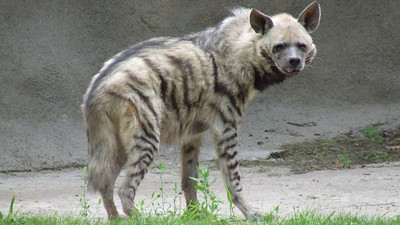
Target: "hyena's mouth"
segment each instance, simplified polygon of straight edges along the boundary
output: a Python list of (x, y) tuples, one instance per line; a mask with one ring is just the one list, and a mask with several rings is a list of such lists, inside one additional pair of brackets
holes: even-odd
[(289, 74), (292, 74), (300, 72), (300, 69), (285, 69), (285, 72)]
[(293, 76), (297, 75), (300, 71), (301, 72), (302, 69), (300, 68), (285, 68), (278, 66), (278, 68), (277, 69), (282, 73), (285, 75), (290, 77)]
[(289, 77), (293, 77), (297, 75), (297, 74), (301, 71), (297, 69), (293, 70), (295, 69), (291, 70), (286, 70), (288, 71), (284, 72), (285, 76)]
[(293, 76), (297, 74), (303, 70), (304, 66), (305, 65), (300, 62), (294, 64), (290, 62), (289, 63), (285, 63), (285, 64), (281, 66), (280, 64), (279, 68), (282, 72), (289, 76)]
[(282, 69), (284, 68), (277, 66), (279, 65), (274, 65), (276, 66), (271, 66), (272, 71), (276, 74), (281, 75), (279, 76), (292, 77), (298, 74), (301, 70), (299, 69)]

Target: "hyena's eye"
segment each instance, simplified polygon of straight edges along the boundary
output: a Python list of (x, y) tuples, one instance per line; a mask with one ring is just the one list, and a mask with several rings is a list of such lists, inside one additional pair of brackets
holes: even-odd
[(286, 48), (286, 44), (282, 43), (275, 45), (273, 49), (274, 53), (280, 52), (281, 51), (285, 49)]
[(307, 50), (307, 46), (306, 45), (302, 43), (298, 43), (297, 47), (304, 52)]

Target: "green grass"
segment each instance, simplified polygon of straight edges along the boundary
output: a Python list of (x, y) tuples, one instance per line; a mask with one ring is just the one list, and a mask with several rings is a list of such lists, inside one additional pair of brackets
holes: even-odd
[(71, 216), (55, 215), (20, 214), (18, 210), (14, 212), (14, 206), (15, 196), (11, 201), (10, 208), (8, 214), (4, 214), (0, 211), (0, 224), (55, 225), (133, 225), (142, 225), (165, 224), (172, 225), (176, 224), (199, 225), (205, 225), (218, 224), (225, 225), (232, 224), (243, 224), (256, 225), (260, 224), (283, 225), (338, 225), (342, 224), (363, 225), (400, 225), (400, 215), (393, 218), (378, 216), (368, 216), (336, 213), (326, 214), (320, 213), (316, 210), (308, 210), (300, 212), (296, 211), (289, 216), (281, 216), (279, 210), (279, 205), (274, 210), (258, 220), (251, 220), (245, 221), (236, 216), (226, 218), (222, 218), (216, 214), (209, 212), (205, 213), (197, 210), (186, 210), (181, 215), (168, 213), (164, 214), (137, 214), (129, 218), (121, 218), (110, 220), (95, 218), (90, 215)]
[(237, 219), (219, 218), (211, 215), (196, 217), (189, 216), (171, 217), (153, 216), (143, 217), (139, 215), (131, 218), (117, 219), (109, 221), (100, 219), (93, 219), (78, 217), (52, 216), (30, 215), (17, 215), (11, 219), (11, 218), (0, 220), (0, 224), (23, 224), (54, 225), (64, 224), (72, 225), (76, 224), (99, 225), (114, 225), (142, 224), (146, 225), (161, 224), (189, 224), (193, 225), (230, 224), (263, 224), (290, 225), (305, 224), (310, 225), (314, 224), (323, 225), (351, 224), (358, 225), (358, 224), (385, 225), (400, 224), (400, 217), (392, 218), (377, 217), (342, 214), (335, 215), (337, 214), (326, 215), (318, 213), (314, 211), (305, 211), (303, 212), (295, 213), (291, 216), (285, 217), (277, 215), (273, 212), (269, 214), (257, 221), (245, 221)]

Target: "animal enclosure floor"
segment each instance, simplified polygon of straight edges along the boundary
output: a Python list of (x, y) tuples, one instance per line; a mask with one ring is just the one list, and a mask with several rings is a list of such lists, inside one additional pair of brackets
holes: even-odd
[[(394, 216), (400, 214), (400, 192), (398, 188), (400, 184), (400, 162), (367, 165), (362, 168), (358, 167), (352, 169), (315, 171), (302, 174), (294, 174), (290, 168), (284, 166), (280, 167), (275, 166), (255, 165), (251, 167), (242, 167), (242, 177), (245, 196), (253, 207), (262, 212), (268, 212), (273, 211), (275, 207), (279, 205), (279, 212), (284, 215), (290, 215), (296, 210), (316, 209), (320, 212), (326, 213), (337, 212), (348, 212), (361, 214)], [(12, 196), (16, 196), (14, 210), (18, 209), (22, 213), (36, 213), (64, 215), (78, 215), (81, 209), (80, 202), (83, 182), (80, 169), (73, 168), (56, 171), (24, 172), (0, 174), (0, 211), (7, 214)], [(184, 207), (184, 199), (182, 195), (175, 197), (174, 185), (180, 183), (179, 170), (172, 164), (165, 163), (162, 179), (168, 183), (164, 185), (167, 202), (172, 203), (175, 198), (177, 206)], [(147, 175), (141, 185), (137, 194), (136, 201), (145, 200), (147, 206), (150, 207), (151, 200), (147, 197), (161, 188), (159, 169), (154, 166)], [(229, 212), (225, 191), (219, 171), (213, 170), (211, 177), (219, 177), (211, 189), (223, 203), (221, 207), (221, 214), (228, 216)], [(105, 217), (106, 213), (102, 205), (97, 202), (100, 196), (97, 192), (85, 195), (89, 200), (91, 215), (97, 217)], [(122, 212), (120, 201), (116, 193), (115, 197), (118, 210)], [(117, 181), (117, 189), (122, 181), (123, 172)], [(263, 170), (256, 170), (257, 167), (263, 167)], [(237, 215), (241, 213), (236, 209)]]

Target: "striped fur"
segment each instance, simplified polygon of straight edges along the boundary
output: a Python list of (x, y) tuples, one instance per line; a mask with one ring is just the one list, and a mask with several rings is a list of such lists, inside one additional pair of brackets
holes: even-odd
[(92, 189), (100, 191), (109, 217), (117, 217), (118, 213), (113, 200), (113, 192), (115, 181), (122, 168), (127, 167), (126, 178), (118, 193), (121, 199), (125, 214), (129, 215), (134, 212), (133, 200), (137, 189), (159, 149), (160, 143), (174, 143), (181, 146), (182, 173), (182, 187), (188, 205), (197, 200), (195, 182), (188, 177), (197, 177), (198, 159), (202, 136), (207, 132), (211, 132), (225, 181), (237, 207), (248, 217), (257, 215), (246, 203), (242, 195), (242, 188), (237, 157), (238, 130), (247, 104), (256, 94), (269, 86), (280, 82), (302, 70), (305, 63), (311, 63), (316, 53), (316, 49), (309, 34), (317, 28), (319, 21), (319, 5), (315, 2), (304, 10), (298, 20), (287, 14), (280, 14), (270, 17), (255, 10), (240, 8), (233, 11), (232, 15), (215, 27), (209, 28), (204, 31), (177, 38), (169, 37), (156, 38), (135, 45), (110, 59), (93, 79), (84, 97), (83, 111), (88, 140), (88, 151), (89, 183)]

